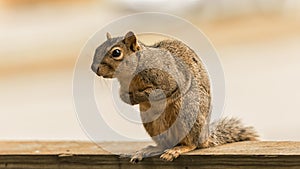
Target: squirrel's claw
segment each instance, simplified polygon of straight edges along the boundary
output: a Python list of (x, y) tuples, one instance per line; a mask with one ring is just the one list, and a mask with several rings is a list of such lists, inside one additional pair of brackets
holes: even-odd
[(132, 154), (128, 153), (130, 154), (125, 153), (123, 154), (119, 154), (119, 158), (130, 158), (130, 162), (134, 164), (135, 164), (142, 160), (143, 159), (143, 155), (141, 153), (137, 152)]
[(142, 154), (136, 154), (133, 156), (132, 157), (130, 160), (131, 163), (135, 164), (142, 160), (143, 158)]

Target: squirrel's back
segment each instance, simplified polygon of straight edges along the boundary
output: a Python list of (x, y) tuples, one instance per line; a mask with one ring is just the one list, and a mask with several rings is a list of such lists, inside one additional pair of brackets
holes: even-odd
[[(194, 51), (184, 43), (178, 40), (172, 39), (166, 39), (168, 40), (163, 40), (152, 45), (150, 47), (156, 48), (160, 48), (168, 50), (172, 55), (176, 58), (182, 59), (185, 64), (186, 64), (188, 69), (190, 69), (190, 70), (194, 76), (196, 76), (194, 80), (197, 80), (199, 84), (201, 85), (208, 94), (210, 94), (210, 81), (204, 64), (203, 63)], [(202, 81), (198, 81), (200, 79)]]

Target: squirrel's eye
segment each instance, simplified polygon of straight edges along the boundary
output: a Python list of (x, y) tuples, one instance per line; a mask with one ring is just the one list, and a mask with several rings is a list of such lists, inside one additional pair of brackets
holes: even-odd
[(117, 60), (121, 60), (123, 57), (122, 50), (118, 47), (117, 47), (113, 49), (111, 54), (113, 58)]
[(119, 49), (115, 49), (114, 51), (113, 49), (112, 56), (115, 57), (119, 57), (121, 55), (121, 51)]

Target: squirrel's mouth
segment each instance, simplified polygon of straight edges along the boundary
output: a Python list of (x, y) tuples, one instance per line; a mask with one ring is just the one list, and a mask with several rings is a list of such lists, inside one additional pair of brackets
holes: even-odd
[(101, 76), (105, 78), (113, 78), (114, 76), (115, 71), (113, 67), (111, 65), (104, 63), (100, 63), (99, 67), (97, 69), (96, 74), (99, 76)]
[(99, 76), (101, 76), (105, 78), (112, 78), (114, 77), (114, 73), (115, 71), (113, 67), (111, 65), (103, 63), (97, 64), (93, 63), (95, 64), (92, 64), (91, 68), (93, 72)]

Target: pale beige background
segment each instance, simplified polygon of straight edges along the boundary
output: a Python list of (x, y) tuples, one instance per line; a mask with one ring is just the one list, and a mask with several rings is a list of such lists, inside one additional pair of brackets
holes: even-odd
[[(39, 140), (88, 140), (77, 121), (72, 99), (72, 80), (74, 65), (81, 49), (90, 36), (106, 24), (122, 16), (136, 12), (149, 11), (169, 12), (189, 20), (205, 33), (215, 46), (224, 68), (227, 89), (225, 115), (239, 117), (247, 124), (255, 126), (264, 140), (300, 140), (299, 107), (300, 99), (300, 38), (300, 3), (296, 0), (265, 0), (257, 1), (247, 0), (240, 2), (229, 0), (223, 0), (217, 3), (207, 0), (191, 1), (183, 5), (178, 1), (172, 1), (171, 5), (167, 0), (149, 4), (150, 1), (137, 2), (133, 1), (78, 1), (74, 2), (68, 0), (58, 1), (16, 0), (0, 0), (0, 7), (0, 140)], [(103, 141), (107, 137), (103, 135)]]

